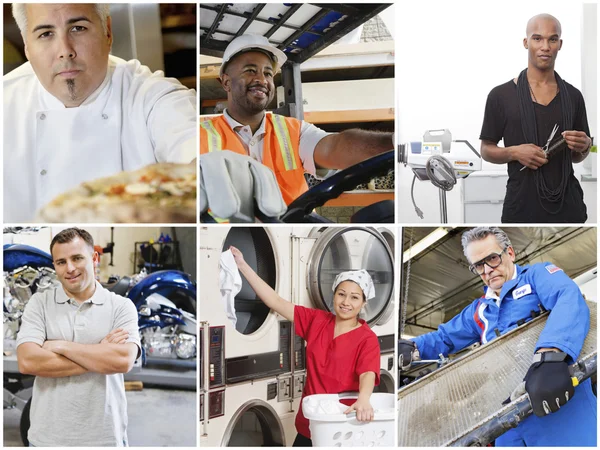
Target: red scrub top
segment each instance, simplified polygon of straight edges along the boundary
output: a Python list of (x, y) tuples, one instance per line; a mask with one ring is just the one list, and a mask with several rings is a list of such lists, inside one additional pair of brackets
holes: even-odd
[[(379, 385), (380, 371), (380, 347), (377, 337), (364, 320), (358, 319), (362, 326), (358, 328), (334, 338), (335, 315), (325, 311), (295, 305), (294, 312), (295, 333), (306, 341), (306, 379), (302, 397), (315, 394), (328, 394), (355, 391), (359, 391), (359, 375), (370, 371), (375, 373), (375, 385)], [(309, 420), (304, 417), (301, 402), (295, 423), (298, 433), (310, 439)]]

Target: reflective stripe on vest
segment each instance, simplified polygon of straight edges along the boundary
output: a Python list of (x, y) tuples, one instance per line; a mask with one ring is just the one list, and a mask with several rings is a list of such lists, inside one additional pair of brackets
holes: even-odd
[(279, 145), (285, 169), (290, 170), (297, 169), (296, 160), (294, 156), (290, 135), (284, 116), (272, 114), (272, 121), (274, 129)]
[(207, 133), (208, 151), (209, 152), (222, 150), (222, 139), (220, 135), (215, 128), (211, 120), (204, 120), (206, 121), (201, 121), (200, 126), (205, 129)]

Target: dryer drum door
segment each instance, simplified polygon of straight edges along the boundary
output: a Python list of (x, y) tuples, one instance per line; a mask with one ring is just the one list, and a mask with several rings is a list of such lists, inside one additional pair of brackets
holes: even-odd
[[(227, 251), (231, 245), (237, 248), (243, 253), (245, 260), (262, 279), (272, 288), (276, 290), (276, 267), (274, 251), (269, 237), (263, 228), (253, 227), (234, 227), (228, 234), (223, 246), (223, 251)], [(246, 280), (242, 276), (242, 287), (235, 299), (235, 308), (237, 320), (235, 329), (242, 334), (252, 334), (260, 328), (268, 316), (270, 310), (257, 296)]]
[(267, 403), (261, 400), (256, 399), (247, 402), (238, 409), (231, 418), (224, 435), (221, 446), (234, 447), (261, 447), (284, 446), (286, 445), (282, 422), (274, 409)]
[(318, 237), (309, 257), (309, 263), (307, 273), (307, 283), (310, 300), (314, 306), (334, 313), (332, 288), (335, 278), (340, 272), (363, 269), (368, 271), (373, 280), (375, 288), (375, 297), (367, 301), (362, 317), (371, 326), (386, 322), (390, 318), (393, 308), (394, 262), (392, 251), (386, 240), (379, 231), (373, 228), (359, 227), (335, 228), (315, 228), (309, 237)]
[(392, 374), (386, 370), (382, 369), (380, 371), (380, 384), (374, 388), (373, 392), (384, 393), (392, 393), (396, 392), (395, 385), (395, 381)]

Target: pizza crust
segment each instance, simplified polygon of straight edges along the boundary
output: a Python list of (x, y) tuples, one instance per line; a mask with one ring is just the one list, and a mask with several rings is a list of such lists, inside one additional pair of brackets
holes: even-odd
[(197, 181), (195, 164), (182, 164), (160, 163), (147, 166), (136, 171), (122, 172), (116, 175), (86, 182), (58, 196), (39, 211), (36, 220), (41, 222), (56, 223), (195, 223), (197, 219), (196, 212), (196, 201)]

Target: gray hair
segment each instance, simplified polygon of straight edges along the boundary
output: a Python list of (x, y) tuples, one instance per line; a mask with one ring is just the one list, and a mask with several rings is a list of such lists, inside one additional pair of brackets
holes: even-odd
[(466, 257), (467, 248), (470, 243), (484, 239), (491, 235), (493, 235), (500, 246), (505, 250), (509, 247), (512, 247), (512, 243), (506, 233), (498, 227), (490, 227), (483, 226), (474, 228), (463, 233), (461, 240), (463, 251)]
[[(27, 16), (26, 9), (27, 3), (12, 3), (12, 14), (18, 26), (22, 36), (25, 37), (27, 29)], [(93, 4), (95, 11), (100, 18), (102, 27), (104, 34), (107, 34), (108, 30), (107, 20), (110, 15), (110, 4)]]

